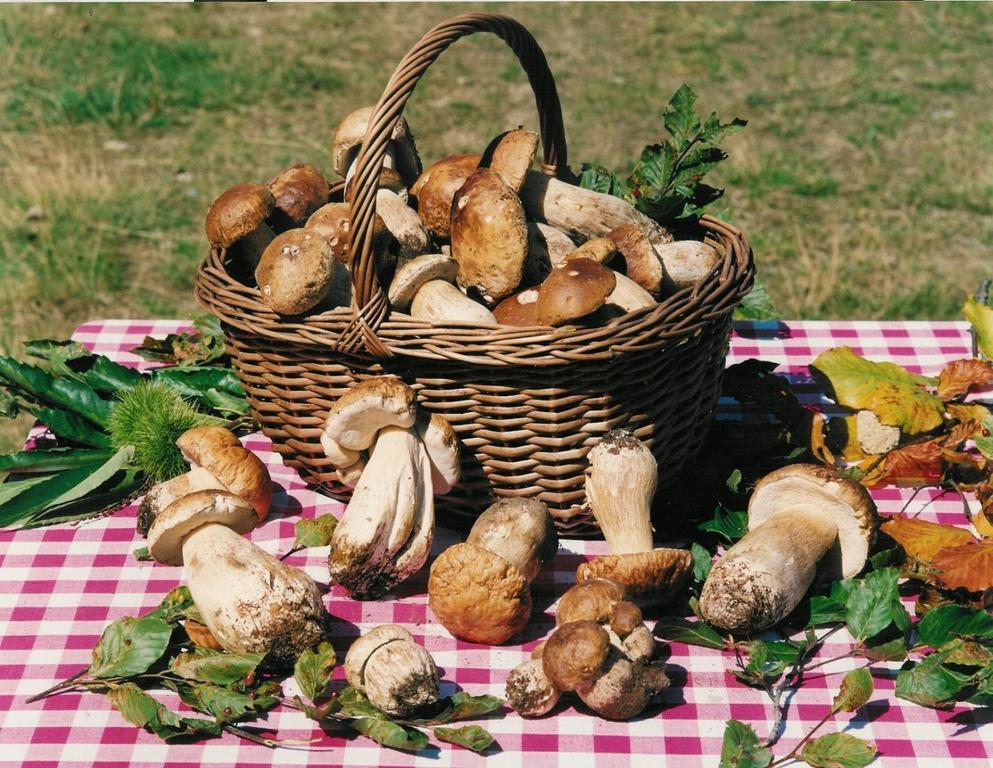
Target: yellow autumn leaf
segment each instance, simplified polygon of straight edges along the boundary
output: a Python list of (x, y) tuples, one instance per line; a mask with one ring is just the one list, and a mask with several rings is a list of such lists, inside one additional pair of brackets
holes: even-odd
[(977, 301), (971, 295), (963, 307), (963, 313), (968, 321), (972, 324), (976, 337), (979, 350), (986, 358), (993, 359), (993, 308)]
[(939, 398), (925, 389), (932, 382), (925, 377), (913, 374), (896, 364), (889, 362), (872, 362), (856, 354), (847, 345), (826, 351), (817, 357), (811, 365), (811, 373), (830, 389), (829, 393), (839, 404), (854, 410), (871, 410), (883, 424), (899, 427), (904, 434), (913, 435), (932, 430), (942, 423), (945, 406)]
[(984, 406), (967, 403), (952, 403), (946, 405), (948, 414), (951, 418), (963, 423), (973, 422), (980, 424), (990, 416), (990, 410)]

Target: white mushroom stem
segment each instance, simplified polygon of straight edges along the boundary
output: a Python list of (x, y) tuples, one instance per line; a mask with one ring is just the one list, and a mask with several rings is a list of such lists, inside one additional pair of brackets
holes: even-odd
[(452, 321), (497, 325), (497, 320), (487, 308), (469, 298), (453, 285), (443, 280), (433, 280), (426, 283), (419, 289), (412, 302), (410, 312), (413, 317), (439, 322)]
[(225, 525), (213, 523), (200, 526), (184, 538), (182, 549), (189, 587), (194, 601), (211, 633), (226, 651), (240, 653), (273, 652), (279, 656), (290, 655), (314, 644), (323, 636), (325, 615), (320, 594), (313, 580), (302, 571), (282, 563)]
[(620, 273), (616, 273), (616, 281), (614, 291), (607, 297), (606, 304), (615, 305), (628, 312), (654, 305), (657, 303), (650, 293), (632, 280)]
[(629, 223), (637, 223), (655, 248), (672, 241), (672, 236), (657, 223), (620, 198), (579, 187), (535, 171), (529, 171), (519, 194), (529, 219), (548, 223), (564, 231), (570, 236), (582, 239), (604, 236), (621, 225)]
[(651, 523), (651, 505), (657, 482), (657, 463), (649, 448), (629, 433), (618, 431), (609, 433), (589, 453), (589, 467), (586, 482), (587, 499), (591, 510), (606, 539), (611, 555), (647, 552), (653, 548), (653, 533)]
[(798, 604), (812, 584), (819, 563), (832, 548), (838, 536), (838, 527), (831, 517), (813, 505), (801, 504), (778, 512), (750, 532), (732, 547), (713, 567), (702, 590), (699, 606), (702, 615), (709, 623), (731, 632), (754, 632), (774, 625), (787, 616)]

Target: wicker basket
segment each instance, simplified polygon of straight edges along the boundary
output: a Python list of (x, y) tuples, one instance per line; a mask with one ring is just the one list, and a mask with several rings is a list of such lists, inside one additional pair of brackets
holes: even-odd
[(479, 31), (495, 33), (511, 47), (530, 79), (540, 118), (544, 173), (568, 175), (560, 104), (544, 55), (529, 32), (511, 18), (471, 13), (441, 23), (426, 34), (400, 62), (377, 105), (357, 163), (350, 252), (357, 310), (342, 308), (301, 318), (280, 318), (263, 303), (256, 286), (238, 281), (227, 269), (224, 250), (213, 249), (197, 275), (196, 294), (200, 303), (222, 321), (228, 347), (256, 418), (286, 463), (297, 468), (305, 479), (333, 497), (347, 500), (348, 490), (337, 484), (319, 441), (322, 425), (331, 404), (357, 380), (385, 373), (397, 374), (414, 387), (423, 408), (443, 415), (453, 425), (463, 445), (463, 481), (450, 495), (436, 499), (442, 521), (467, 526), (494, 497), (538, 497), (549, 506), (563, 535), (584, 535), (596, 530), (583, 501), (586, 452), (610, 429), (625, 427), (652, 447), (665, 478), (673, 476), (701, 447), (717, 401), (734, 308), (751, 287), (754, 268), (750, 249), (742, 233), (715, 218), (703, 217), (700, 232), (724, 253), (710, 278), (653, 306), (624, 315), (598, 328), (483, 327), (462, 323), (440, 325), (391, 311), (377, 277), (371, 246), (376, 185), (390, 134), (416, 84), (430, 64), (457, 39)]

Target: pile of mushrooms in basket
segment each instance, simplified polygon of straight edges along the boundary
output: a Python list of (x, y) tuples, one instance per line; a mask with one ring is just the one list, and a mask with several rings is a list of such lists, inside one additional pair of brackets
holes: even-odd
[[(499, 134), (479, 153), (444, 157), (423, 168), (410, 128), (401, 117), (390, 141), (376, 196), (373, 248), (392, 310), (430, 322), (525, 326), (602, 325), (623, 314), (642, 310), (710, 276), (722, 255), (707, 241), (680, 241), (627, 202), (534, 171), (538, 134), (521, 127)], [(455, 638), (482, 645), (522, 644), (522, 631), (534, 621), (531, 585), (558, 550), (556, 530), (546, 505), (534, 498), (503, 498), (481, 511), (466, 539), (430, 556), (435, 538), (434, 496), (450, 492), (460, 479), (460, 441), (447, 419), (420, 409), (415, 391), (395, 375), (363, 378), (330, 406), (321, 431), (321, 446), (351, 498), (329, 539), (328, 577), (353, 600), (388, 599), (397, 586), (427, 566), (430, 617)], [(572, 585), (554, 607), (554, 628), (506, 678), (506, 702), (524, 718), (547, 716), (570, 704), (599, 717), (625, 721), (645, 711), (670, 684), (651, 623), (667, 605), (684, 604), (694, 571), (689, 549), (657, 546), (651, 516), (660, 467), (650, 448), (627, 431), (614, 430), (589, 447), (585, 503), (602, 531), (608, 552), (579, 565)], [(228, 435), (215, 432), (183, 435), (180, 446), (191, 462), (191, 473), (154, 489), (141, 510), (153, 557), (167, 563), (186, 563), (192, 594), (216, 644), (228, 650), (265, 650), (289, 658), (323, 638), (334, 615), (309, 576), (266, 555), (240, 537), (264, 519), (268, 503), (261, 464)], [(861, 569), (876, 531), (875, 507), (861, 486), (818, 467), (794, 464), (759, 481), (749, 507), (749, 533), (717, 561), (699, 592), (698, 614), (720, 630), (745, 635), (771, 627), (793, 611), (818, 576), (851, 576)], [(351, 306), (349, 255), (351, 174), (373, 110), (365, 107), (344, 118), (333, 136), (332, 165), (342, 181), (333, 185), (312, 165), (293, 166), (264, 184), (245, 183), (224, 192), (208, 210), (206, 235), (274, 313), (291, 318)], [(438, 701), (437, 672), (432, 659), (403, 626), (382, 625), (357, 640), (345, 659), (347, 678), (385, 712), (413, 714)], [(396, 675), (389, 667), (404, 664), (410, 674)]]

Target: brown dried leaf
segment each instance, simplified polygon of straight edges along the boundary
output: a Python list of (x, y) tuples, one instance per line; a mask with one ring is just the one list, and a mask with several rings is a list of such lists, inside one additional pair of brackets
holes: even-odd
[(966, 394), (973, 388), (986, 388), (993, 384), (993, 366), (988, 362), (972, 358), (956, 360), (947, 365), (939, 374), (937, 394), (942, 400), (948, 400)]
[(958, 527), (939, 524), (902, 516), (891, 518), (880, 528), (903, 548), (909, 558), (933, 563), (936, 555), (949, 548), (959, 548), (964, 545), (977, 543), (969, 531)]
[(993, 486), (988, 483), (984, 483), (976, 489), (977, 498), (980, 502), (982, 508), (973, 517), (973, 524), (980, 536), (985, 539), (993, 535)]
[(825, 416), (821, 413), (814, 413), (811, 423), (810, 444), (811, 453), (820, 461), (831, 468), (835, 465), (835, 457), (825, 442)]
[(931, 564), (940, 571), (938, 578), (944, 586), (950, 589), (965, 589), (970, 592), (980, 592), (993, 587), (993, 541), (985, 540), (976, 542), (943, 548), (931, 559)]
[(866, 459), (860, 466), (866, 473), (860, 481), (867, 487), (872, 488), (884, 485), (894, 485), (906, 487), (916, 487), (937, 484), (942, 476), (942, 456), (945, 444), (945, 438), (936, 438), (922, 443), (914, 443), (891, 450), (877, 463), (875, 458)]

